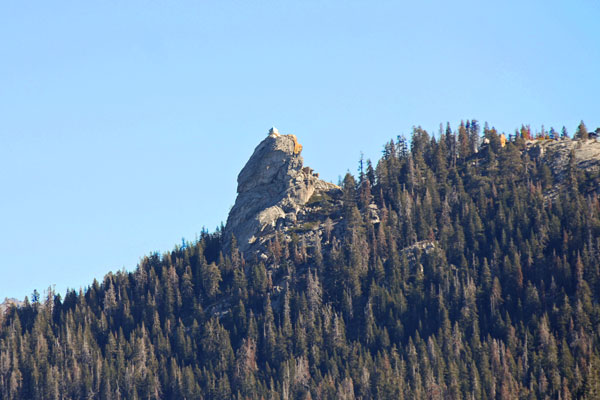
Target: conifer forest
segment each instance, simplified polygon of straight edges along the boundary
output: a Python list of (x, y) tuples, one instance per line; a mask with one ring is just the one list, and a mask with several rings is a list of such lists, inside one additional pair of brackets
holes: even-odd
[(288, 237), (277, 233), (262, 257), (249, 257), (238, 251), (235, 238), (224, 238), (223, 229), (202, 232), (197, 240), (180, 244), (171, 251), (144, 256), (135, 270), (111, 273), (82, 290), (34, 292), (23, 304), (10, 306), (0, 316), (0, 399), (600, 399), (600, 169), (588, 168), (570, 152), (560, 167), (538, 151), (543, 143), (566, 142), (583, 148), (596, 140), (582, 122), (570, 139), (566, 130), (534, 133), (526, 126), (508, 137), (473, 120), (432, 133), (416, 126), (409, 138), (397, 137), (385, 144), (379, 161), (360, 160), (358, 170), (341, 178), (339, 197), (315, 196), (309, 200), (311, 222), (300, 223)]

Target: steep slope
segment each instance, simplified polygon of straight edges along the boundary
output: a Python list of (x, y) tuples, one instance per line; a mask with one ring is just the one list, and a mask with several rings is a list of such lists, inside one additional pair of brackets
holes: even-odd
[[(240, 194), (269, 189), (275, 199), (238, 216), (240, 225), (276, 205), (296, 220), (276, 214), (269, 227), (253, 226), (244, 258), (235, 246), (223, 248), (224, 232), (203, 233), (198, 241), (143, 258), (135, 272), (110, 274), (83, 291), (44, 295), (39, 302), (9, 307), (0, 317), (0, 399), (134, 399), (577, 399), (597, 399), (600, 392), (600, 198), (594, 189), (594, 170), (584, 166), (597, 162), (595, 156), (569, 157), (564, 168), (552, 168), (555, 158), (532, 148), (538, 144), (519, 138), (504, 144), (494, 130), (485, 130), (485, 144), (479, 148), (476, 124), (468, 124), (435, 139), (418, 127), (413, 133), (410, 150), (403, 139), (389, 141), (375, 167), (368, 163), (357, 179), (347, 173), (340, 189), (315, 190), (310, 197), (297, 195), (294, 182), (301, 170), (294, 138), (267, 141), (242, 176)], [(597, 142), (576, 140), (573, 149), (594, 149)], [(264, 172), (279, 166), (269, 179)], [(285, 208), (290, 198), (299, 206)]]

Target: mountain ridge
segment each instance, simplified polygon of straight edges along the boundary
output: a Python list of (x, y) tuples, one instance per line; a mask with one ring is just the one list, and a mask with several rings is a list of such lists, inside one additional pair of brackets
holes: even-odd
[[(232, 240), (227, 249), (225, 231), (203, 232), (198, 241), (143, 258), (135, 272), (117, 272), (79, 292), (69, 291), (63, 297), (51, 291), (35, 301), (9, 307), (0, 317), (0, 399), (98, 398), (201, 399), (435, 399), (598, 398), (600, 379), (600, 202), (594, 140), (531, 141), (526, 134), (504, 142), (495, 130), (485, 128), (481, 144), (477, 122), (470, 121), (435, 138), (415, 127), (409, 144), (403, 137), (386, 143), (376, 166), (367, 161), (356, 177), (347, 173), (338, 189), (314, 193), (294, 211), (295, 219), (278, 218), (270, 230), (257, 232), (258, 247), (244, 254)], [(285, 193), (301, 170), (297, 139), (289, 138), (272, 180), (243, 179), (245, 192), (274, 183), (276, 196)], [(261, 213), (268, 205), (254, 209), (249, 218)]]

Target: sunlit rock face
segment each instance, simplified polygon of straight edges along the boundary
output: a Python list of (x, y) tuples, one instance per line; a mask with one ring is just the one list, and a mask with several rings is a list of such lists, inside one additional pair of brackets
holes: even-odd
[(301, 156), (302, 147), (294, 135), (282, 135), (273, 127), (266, 138), (257, 146), (252, 155), (238, 176), (238, 193), (235, 204), (230, 212), (224, 232), (225, 250), (229, 251), (232, 234), (236, 238), (238, 247), (241, 252), (246, 253), (261, 246), (272, 236), (279, 220), (295, 221), (296, 215), (316, 191), (338, 190), (336, 185), (323, 181), (307, 167), (303, 167), (303, 160)]

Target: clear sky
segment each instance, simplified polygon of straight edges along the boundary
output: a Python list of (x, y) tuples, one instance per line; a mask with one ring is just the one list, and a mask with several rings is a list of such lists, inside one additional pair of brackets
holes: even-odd
[(384, 142), (419, 125), (432, 132), (448, 120), (455, 128), (461, 119), (477, 119), (509, 133), (522, 124), (568, 129), (572, 133), (581, 119), (593, 130), (600, 125), (600, 4), (597, 0), (472, 2), (424, 1), (155, 1), (2, 1), (0, 7), (0, 299), (7, 297), (21, 298), (55, 283), (57, 291), (85, 286), (109, 271), (132, 270), (145, 253), (170, 250), (184, 238), (193, 240), (204, 226), (211, 231), (226, 218), (235, 198), (237, 174), (272, 124), (283, 133), (295, 133), (303, 145), (305, 163), (334, 183), (348, 170), (355, 172), (361, 152), (376, 161)]

